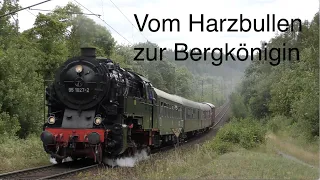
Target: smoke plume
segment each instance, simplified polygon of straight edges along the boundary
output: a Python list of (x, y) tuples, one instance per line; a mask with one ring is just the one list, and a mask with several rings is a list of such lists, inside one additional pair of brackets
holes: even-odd
[(124, 167), (134, 167), (136, 163), (143, 160), (147, 160), (149, 157), (146, 150), (141, 150), (143, 151), (137, 153), (132, 157), (126, 157), (115, 159), (110, 159), (106, 158), (104, 159), (104, 163), (108, 165), (113, 167), (117, 166)]

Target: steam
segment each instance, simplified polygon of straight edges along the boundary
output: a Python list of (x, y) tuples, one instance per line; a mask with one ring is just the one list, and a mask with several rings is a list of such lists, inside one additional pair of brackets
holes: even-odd
[(53, 164), (57, 164), (56, 160), (55, 159), (55, 158), (50, 157), (50, 162)]
[[(104, 158), (103, 162), (108, 165), (113, 167), (117, 166), (124, 167), (134, 167), (136, 163), (137, 163), (141, 161), (149, 159), (149, 157), (147, 152), (144, 148), (143, 150), (137, 152), (134, 156), (130, 157), (126, 157), (115, 159)], [(73, 159), (69, 157), (66, 158), (62, 160), (63, 164), (65, 162), (73, 161)], [(50, 160), (51, 163), (53, 164), (57, 164), (56, 159), (51, 157)]]
[(137, 153), (132, 157), (127, 157), (115, 159), (110, 159), (106, 158), (104, 159), (104, 163), (110, 166), (115, 167), (113, 166), (128, 167), (134, 167), (136, 163), (143, 160), (147, 160), (149, 157), (146, 150), (142, 150), (142, 151)]
[[(74, 160), (70, 157), (68, 157), (62, 160), (63, 164), (65, 162), (69, 162)], [(53, 164), (57, 164), (57, 162), (55, 158), (50, 157), (50, 162)]]

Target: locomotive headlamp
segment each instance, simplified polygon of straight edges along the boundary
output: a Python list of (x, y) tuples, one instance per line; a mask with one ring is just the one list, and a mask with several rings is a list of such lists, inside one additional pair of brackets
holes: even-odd
[(54, 124), (55, 122), (55, 117), (54, 116), (50, 116), (48, 119), (48, 123), (50, 124)]
[(76, 68), (75, 68), (77, 73), (81, 73), (83, 70), (83, 69), (82, 65), (77, 65)]
[(96, 117), (94, 121), (94, 122), (96, 125), (100, 125), (102, 121), (102, 118), (100, 117)]

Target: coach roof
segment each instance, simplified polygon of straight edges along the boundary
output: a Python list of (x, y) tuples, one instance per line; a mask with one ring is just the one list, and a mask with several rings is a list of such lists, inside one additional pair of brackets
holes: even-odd
[(155, 91), (158, 96), (164, 99), (166, 99), (180, 104), (184, 104), (183, 103), (181, 99), (181, 97), (170, 94), (156, 88), (154, 88)]

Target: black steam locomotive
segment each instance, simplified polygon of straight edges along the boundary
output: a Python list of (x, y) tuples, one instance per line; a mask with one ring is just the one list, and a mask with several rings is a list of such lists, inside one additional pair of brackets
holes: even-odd
[(153, 87), (151, 83), (145, 78), (138, 74), (128, 70), (125, 70), (108, 58), (96, 57), (95, 52), (95, 48), (81, 48), (81, 56), (72, 58), (66, 61), (59, 69), (56, 73), (54, 82), (46, 89), (46, 97), (48, 109), (47, 121), (44, 125), (43, 131), (41, 137), (45, 151), (53, 157), (60, 163), (65, 157), (80, 158), (93, 158), (96, 162), (101, 163), (104, 156), (114, 158), (123, 155), (127, 155), (134, 154), (137, 150), (145, 148), (150, 152), (150, 149), (159, 147), (170, 144), (174, 144), (198, 133), (206, 131), (214, 123), (215, 108), (213, 104), (194, 102), (178, 96), (166, 93)]

